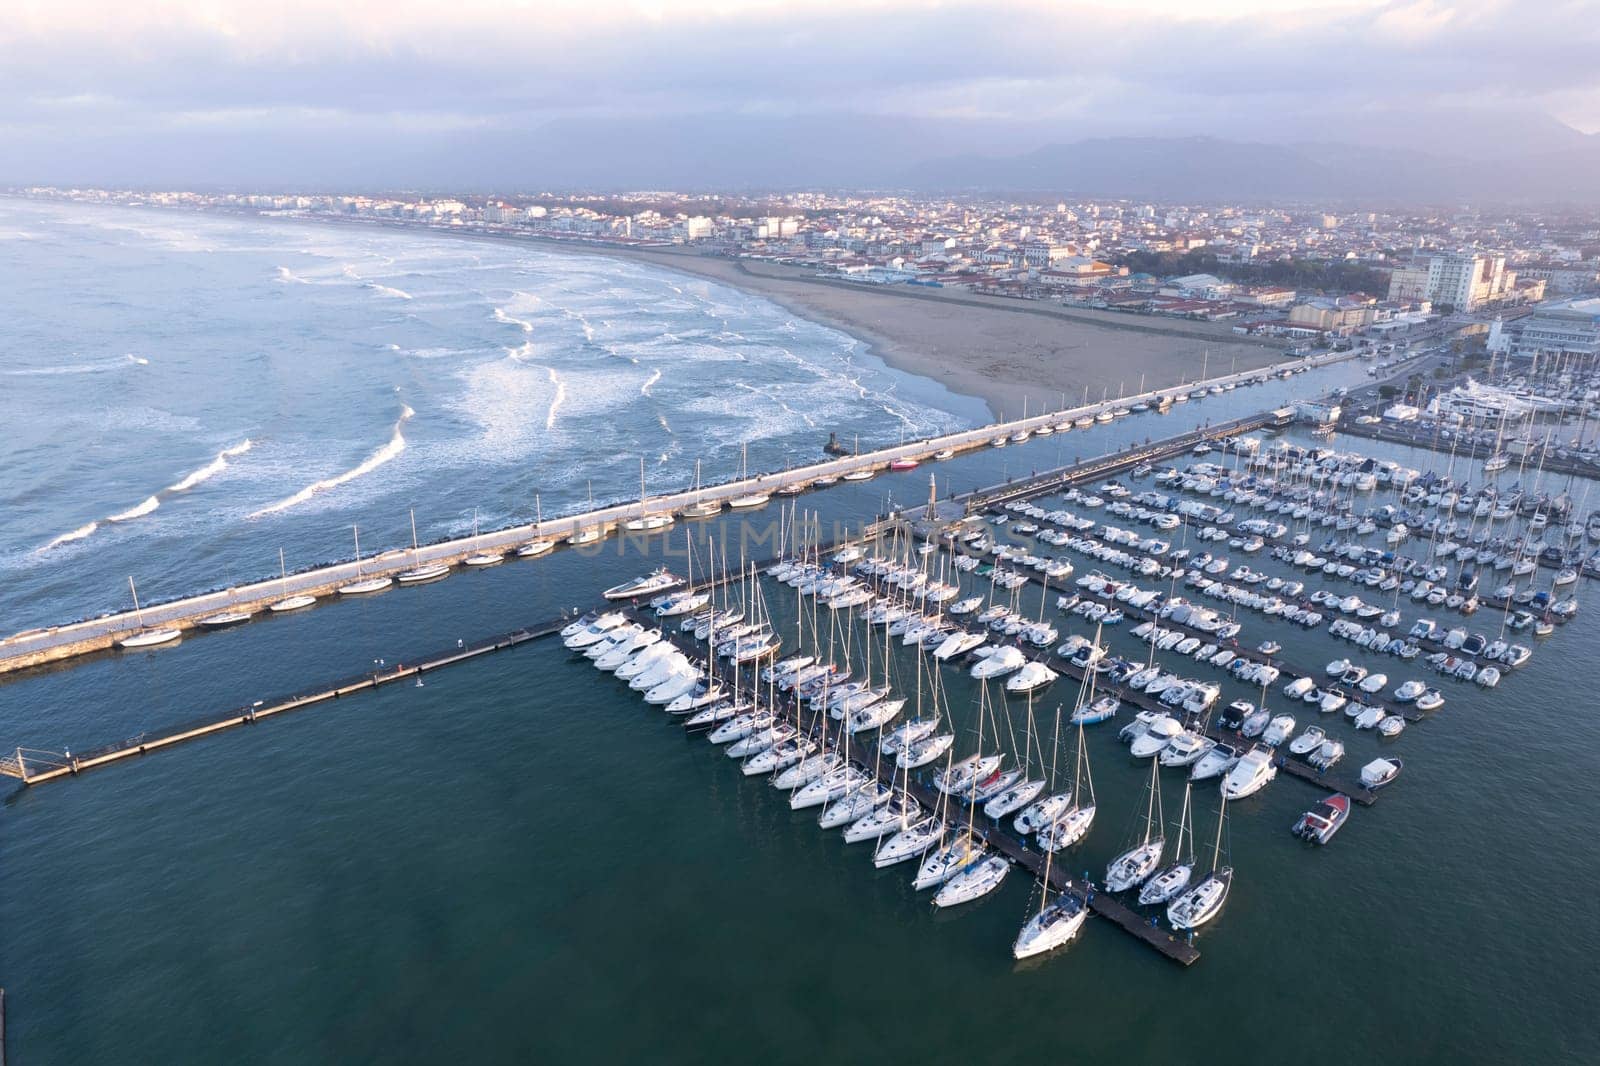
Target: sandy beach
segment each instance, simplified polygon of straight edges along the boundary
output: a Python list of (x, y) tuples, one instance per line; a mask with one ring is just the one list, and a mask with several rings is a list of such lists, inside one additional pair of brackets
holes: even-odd
[(1240, 337), (1228, 325), (1068, 307), (1057, 303), (977, 295), (965, 290), (857, 283), (818, 276), (814, 270), (766, 261), (707, 255), (687, 248), (638, 247), (571, 239), (517, 236), (428, 228), (425, 233), (527, 245), (585, 255), (607, 255), (641, 261), (764, 296), (802, 318), (834, 327), (869, 344), (874, 354), (896, 369), (937, 381), (953, 392), (982, 400), (995, 418), (1014, 418), (1091, 400), (1269, 365), (1289, 358), (1280, 342)]
[[(933, 378), (955, 392), (983, 399), (996, 417), (1014, 417), (1081, 401), (1086, 392), (1091, 399), (1191, 380), (1206, 372), (1212, 375), (1262, 366), (1287, 358), (1281, 347), (1239, 337), (1228, 326), (1064, 307), (1060, 305), (909, 286), (879, 286), (821, 278), (808, 269), (755, 260), (737, 260), (677, 250), (621, 248), (567, 244), (574, 252), (620, 255), (710, 279), (765, 296), (806, 319), (830, 325), (871, 344), (874, 353), (898, 370)], [(541, 246), (561, 246), (567, 242), (544, 241)]]

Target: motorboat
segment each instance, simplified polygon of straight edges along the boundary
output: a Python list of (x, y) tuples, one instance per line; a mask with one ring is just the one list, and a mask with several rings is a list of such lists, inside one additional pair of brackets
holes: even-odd
[(1019, 694), (1031, 693), (1050, 684), (1058, 679), (1059, 675), (1041, 662), (1029, 662), (1007, 679), (1005, 687), (1008, 693)]
[(1288, 714), (1279, 714), (1271, 719), (1262, 736), (1262, 742), (1270, 747), (1277, 747), (1283, 743), (1293, 734), (1296, 724), (1295, 718)]
[(604, 639), (608, 632), (626, 623), (626, 617), (619, 612), (609, 612), (567, 625), (562, 631), (563, 642), (566, 647), (573, 650), (579, 650)]
[(1221, 787), (1222, 794), (1226, 799), (1235, 800), (1247, 797), (1261, 790), (1276, 777), (1277, 769), (1273, 762), (1273, 753), (1270, 748), (1256, 746), (1240, 758), (1224, 777)]
[(1403, 761), (1398, 758), (1385, 758), (1376, 759), (1363, 766), (1360, 772), (1360, 782), (1364, 787), (1374, 790), (1388, 785), (1399, 775), (1403, 768)]
[(1191, 770), (1190, 777), (1191, 782), (1199, 782), (1223, 775), (1237, 763), (1239, 757), (1237, 751), (1229, 745), (1219, 743), (1208, 751), (1196, 762)]
[(1396, 702), (1414, 702), (1426, 693), (1427, 689), (1425, 684), (1418, 680), (1409, 680), (1400, 685), (1395, 691), (1393, 697)]
[(1336, 793), (1319, 802), (1316, 806), (1302, 814), (1291, 829), (1294, 834), (1304, 840), (1324, 846), (1340, 829), (1348, 817), (1350, 810), (1350, 798), (1342, 793)]
[(604, 590), (603, 595), (608, 600), (634, 599), (658, 593), (682, 584), (682, 580), (663, 568), (649, 574), (639, 577)]
[(1142, 759), (1155, 757), (1168, 745), (1173, 738), (1183, 731), (1182, 725), (1175, 719), (1166, 715), (1158, 715), (1148, 723), (1144, 732), (1133, 739), (1130, 748), (1130, 753), (1133, 757)]
[(1168, 744), (1159, 754), (1160, 765), (1170, 767), (1181, 767), (1193, 765), (1215, 748), (1216, 742), (1190, 730), (1183, 730), (1172, 737)]
[(1002, 646), (990, 655), (985, 657), (972, 667), (970, 673), (973, 678), (981, 680), (998, 677), (1019, 669), (1028, 661), (1021, 649), (1011, 646)]
[(1325, 731), (1319, 727), (1314, 725), (1309, 727), (1289, 744), (1289, 750), (1291, 754), (1305, 756), (1316, 750), (1322, 743), (1325, 738)]

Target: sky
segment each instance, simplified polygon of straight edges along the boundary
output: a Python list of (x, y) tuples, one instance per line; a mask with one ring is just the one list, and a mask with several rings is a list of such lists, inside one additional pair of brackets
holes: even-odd
[(0, 182), (111, 172), (161, 180), (188, 167), (231, 181), (259, 170), (360, 173), (351, 153), (399, 168), (456, 146), (469, 156), (499, 137), (531, 138), (552, 129), (551, 143), (584, 150), (573, 129), (638, 131), (641, 122), (684, 131), (721, 130), (737, 144), (737, 131), (793, 123), (812, 134), (820, 121), (919, 131), (935, 156), (967, 137), (981, 148), (1016, 150), (1087, 136), (1202, 134), (1271, 142), (1407, 135), (1421, 114), (1547, 116), (1586, 134), (1600, 130), (1600, 23), (1597, 0), (1142, 0), (1135, 4), (1063, 0), (654, 0), (337, 0), (187, 0), (6, 0), (0, 7), (0, 133), (12, 147), (0, 157)]

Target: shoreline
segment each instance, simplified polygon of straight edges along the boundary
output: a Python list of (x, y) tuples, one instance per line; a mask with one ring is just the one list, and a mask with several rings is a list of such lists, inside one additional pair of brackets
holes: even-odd
[[(1062, 307), (1055, 304), (905, 286), (877, 286), (819, 277), (809, 270), (770, 262), (708, 255), (685, 250), (620, 246), (578, 240), (430, 230), (423, 231), (568, 252), (628, 259), (721, 284), (767, 299), (793, 314), (858, 339), (892, 369), (937, 383), (950, 392), (984, 402), (993, 421), (1001, 421), (1115, 396), (1184, 383), (1205, 376), (1262, 368), (1289, 359), (1283, 348), (1234, 336), (1229, 328)], [(410, 226), (383, 226), (400, 232)]]
[(1229, 326), (1070, 307), (1047, 301), (1030, 301), (903, 285), (878, 286), (817, 276), (812, 270), (763, 260), (710, 255), (684, 248), (632, 246), (583, 239), (451, 229), (372, 220), (290, 215), (279, 220), (488, 242), (579, 255), (605, 256), (649, 264), (688, 278), (714, 282), (770, 301), (794, 315), (859, 340), (891, 369), (938, 385), (961, 398), (983, 403), (994, 422), (1239, 371), (1262, 368), (1291, 358), (1281, 346), (1233, 334)]

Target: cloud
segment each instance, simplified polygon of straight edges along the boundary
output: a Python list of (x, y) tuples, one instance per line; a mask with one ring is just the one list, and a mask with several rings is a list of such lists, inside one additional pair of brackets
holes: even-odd
[(1325, 140), (1346, 132), (1318, 125), (1435, 106), (1551, 111), (1586, 130), (1600, 129), (1600, 31), (1588, 2), (1561, 0), (1541, 5), (1535, 18), (1512, 0), (1148, 0), (1136, 5), (1044, 0), (808, 0), (658, 0), (652, 4), (593, 0), (394, 0), (199, 2), (131, 5), (100, 0), (26, 0), (0, 20), (0, 127), (45, 151), (49, 140), (115, 132), (348, 130), (376, 135), (480, 129), (528, 130), (554, 120), (609, 120), (691, 115), (787, 117), (831, 113), (972, 120), (1059, 131), (1249, 135), (1263, 130)]

